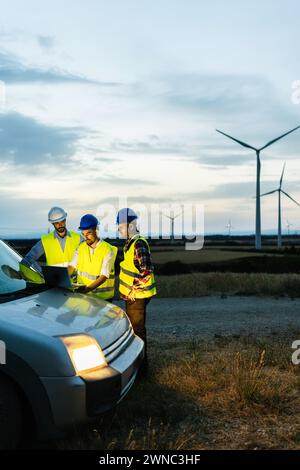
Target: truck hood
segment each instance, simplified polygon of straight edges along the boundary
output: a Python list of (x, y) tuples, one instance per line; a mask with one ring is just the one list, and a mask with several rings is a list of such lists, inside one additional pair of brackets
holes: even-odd
[(88, 295), (81, 294), (58, 288), (54, 288), (34, 295), (0, 304), (0, 320), (31, 330), (39, 334), (50, 336), (60, 336), (81, 333), (85, 333), (95, 337), (102, 348), (105, 348), (118, 339), (129, 328), (129, 322), (127, 316), (121, 308), (107, 301)]

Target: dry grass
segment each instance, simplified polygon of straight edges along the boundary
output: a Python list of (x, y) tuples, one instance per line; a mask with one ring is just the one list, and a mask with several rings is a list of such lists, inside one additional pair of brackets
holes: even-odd
[(58, 444), (60, 448), (129, 449), (300, 449), (300, 399), (299, 395), (300, 375), (300, 366), (294, 366), (291, 362), (291, 343), (298, 335), (292, 332), (281, 337), (254, 338), (249, 336), (236, 339), (232, 337), (221, 337), (213, 341), (201, 340), (150, 340), (150, 351), (151, 373), (149, 379), (136, 384), (124, 401), (119, 406), (117, 412), (110, 425), (103, 426), (96, 430), (90, 429), (78, 436)]
[(276, 296), (283, 296), (300, 297), (300, 274), (281, 274), (251, 273), (211, 272), (209, 273), (194, 273), (169, 276), (156, 276), (156, 280), (158, 287), (158, 297), (196, 297), (213, 294), (259, 295)]

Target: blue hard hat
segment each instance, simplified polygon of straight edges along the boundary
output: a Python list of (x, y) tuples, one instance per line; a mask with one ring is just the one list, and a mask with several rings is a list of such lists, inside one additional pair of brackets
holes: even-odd
[(81, 218), (80, 223), (79, 230), (86, 230), (92, 228), (96, 228), (99, 223), (97, 218), (94, 215), (90, 214), (86, 214)]
[(118, 212), (116, 220), (116, 224), (129, 223), (138, 218), (137, 214), (131, 209), (129, 208), (123, 208), (118, 211)]

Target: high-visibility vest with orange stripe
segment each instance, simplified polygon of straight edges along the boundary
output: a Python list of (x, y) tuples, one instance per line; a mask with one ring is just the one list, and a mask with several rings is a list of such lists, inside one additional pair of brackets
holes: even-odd
[(118, 249), (114, 246), (103, 240), (95, 247), (93, 255), (90, 248), (85, 241), (81, 243), (78, 248), (77, 280), (77, 282), (88, 286), (100, 276), (102, 264), (105, 258), (109, 253), (112, 248), (114, 255), (114, 259), (109, 278), (97, 288), (89, 293), (104, 299), (109, 299), (114, 296), (115, 284), (115, 270), (114, 265)]
[(44, 248), (46, 259), (47, 265), (62, 266), (67, 266), (72, 259), (76, 250), (80, 243), (80, 237), (79, 233), (69, 231), (70, 236), (66, 235), (66, 240), (65, 244), (64, 251), (62, 249), (59, 240), (54, 236), (54, 232), (50, 232), (50, 233), (42, 236), (41, 239)]
[[(133, 285), (134, 279), (143, 277), (139, 271), (136, 267), (134, 263), (134, 247), (137, 240), (143, 240), (147, 245), (150, 253), (150, 248), (148, 243), (146, 239), (139, 234), (132, 242), (128, 250), (123, 249), (124, 255), (124, 260), (120, 264), (119, 291), (119, 292), (127, 297)], [(154, 296), (157, 293), (154, 275), (152, 272), (147, 282), (142, 285), (144, 286), (135, 290), (135, 298), (145, 298)]]

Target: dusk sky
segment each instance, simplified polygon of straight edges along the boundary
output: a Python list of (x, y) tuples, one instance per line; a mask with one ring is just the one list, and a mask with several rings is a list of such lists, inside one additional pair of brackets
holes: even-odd
[[(87, 212), (95, 213), (101, 204), (118, 202), (118, 196), (127, 196), (129, 205), (190, 203), (204, 205), (205, 232), (226, 233), (225, 226), (230, 218), (235, 232), (254, 232), (255, 210), (255, 153), (235, 144), (216, 132), (217, 128), (257, 147), (300, 124), (300, 105), (292, 101), (293, 85), (300, 77), (298, 54), (300, 5), (296, 0), (227, 1), (177, 0), (118, 0), (56, 1), (47, 2), (11, 0), (1, 3), (0, 26), (0, 143), (1, 203), (0, 235), (40, 233), (48, 229), (47, 212), (52, 205), (62, 205), (69, 214), (69, 227), (76, 230), (81, 215)], [(286, 167), (283, 189), (300, 202), (300, 129), (262, 153), (261, 191), (265, 192), (277, 188), (284, 160)], [(262, 199), (262, 231), (275, 230), (277, 222), (277, 197), (272, 195)], [(283, 201), (283, 226), (289, 220), (293, 230), (300, 230), (300, 208), (284, 197)]]

